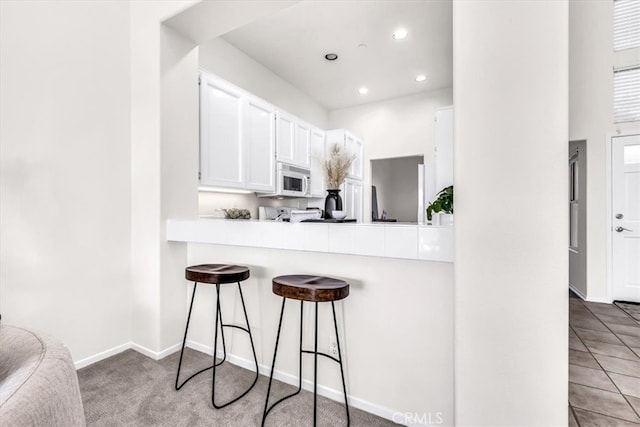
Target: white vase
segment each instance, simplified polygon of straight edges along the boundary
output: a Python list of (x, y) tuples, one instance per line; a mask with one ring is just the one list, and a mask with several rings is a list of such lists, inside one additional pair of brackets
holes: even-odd
[(437, 225), (444, 226), (453, 226), (454, 217), (453, 214), (447, 213), (440, 213), (438, 214), (439, 224)]

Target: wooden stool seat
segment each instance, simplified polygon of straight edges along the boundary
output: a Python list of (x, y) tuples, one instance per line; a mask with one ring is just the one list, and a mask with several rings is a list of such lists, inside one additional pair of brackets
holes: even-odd
[(234, 283), (244, 281), (250, 277), (250, 271), (248, 267), (236, 265), (218, 264), (202, 264), (204, 265), (199, 265), (187, 267), (185, 271), (185, 276), (187, 280), (200, 283), (220, 284), (229, 283)]
[(273, 278), (272, 283), (272, 289), (274, 293), (282, 297), (304, 301), (317, 302), (327, 302), (340, 300), (346, 298), (349, 294), (349, 284), (342, 280), (327, 277), (310, 275), (285, 275)]

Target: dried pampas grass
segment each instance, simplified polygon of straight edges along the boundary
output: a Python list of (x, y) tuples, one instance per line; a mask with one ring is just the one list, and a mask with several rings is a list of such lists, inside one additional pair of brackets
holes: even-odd
[(336, 143), (331, 146), (327, 157), (323, 162), (324, 178), (327, 189), (338, 189), (342, 185), (355, 158), (355, 155), (349, 154), (342, 145)]

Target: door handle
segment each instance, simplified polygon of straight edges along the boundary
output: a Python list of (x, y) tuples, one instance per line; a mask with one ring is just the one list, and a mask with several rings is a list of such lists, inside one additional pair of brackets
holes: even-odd
[(630, 231), (634, 231), (630, 229), (629, 229), (619, 226), (615, 228), (615, 231), (617, 232)]

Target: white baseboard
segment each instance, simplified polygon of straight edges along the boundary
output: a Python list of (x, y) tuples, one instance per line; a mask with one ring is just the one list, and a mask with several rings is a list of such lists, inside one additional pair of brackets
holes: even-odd
[[(400, 412), (367, 401), (348, 394), (348, 400), (350, 406), (395, 422), (394, 415)], [(340, 403), (344, 403), (344, 399), (343, 392), (325, 386), (319, 385), (317, 388), (318, 395), (331, 399)], [(235, 355), (227, 353), (227, 361), (232, 364), (246, 369), (255, 372), (255, 365), (254, 361), (239, 357)], [(293, 386), (298, 386), (298, 377), (276, 369), (274, 376), (275, 379)], [(186, 346), (209, 355), (213, 356), (213, 348), (191, 340), (187, 340)], [(260, 374), (268, 377), (270, 374), (271, 367), (259, 363), (258, 368)], [(313, 382), (309, 380), (302, 380), (302, 389), (313, 392)], [(218, 351), (217, 357), (221, 358), (223, 353)]]
[(104, 351), (94, 355), (80, 360), (74, 363), (76, 370), (80, 369), (105, 359), (114, 355), (118, 354), (131, 348), (131, 343), (125, 343), (120, 345)]
[(597, 298), (589, 297), (585, 299), (588, 302), (603, 303), (608, 304), (612, 304), (613, 302), (614, 301), (607, 298)]
[(173, 353), (181, 348), (181, 343), (175, 344), (159, 352), (156, 352), (138, 344), (131, 342), (130, 344), (130, 348), (137, 351), (142, 354), (155, 360), (159, 360)]
[(579, 297), (583, 300), (586, 300), (586, 297), (584, 293), (576, 288), (575, 286), (570, 283), (569, 284), (569, 289), (573, 292)]
[(173, 353), (181, 348), (181, 344), (179, 343), (171, 346), (164, 350), (157, 352), (151, 350), (141, 345), (132, 342), (128, 342), (112, 348), (78, 361), (74, 363), (76, 370), (83, 368), (130, 349), (132, 349), (142, 354), (155, 360), (159, 360)]
[(608, 299), (609, 298), (599, 298), (587, 297), (586, 295), (571, 284), (569, 284), (569, 288), (577, 295), (583, 300), (589, 302), (604, 303), (609, 304), (613, 303), (613, 301)]

